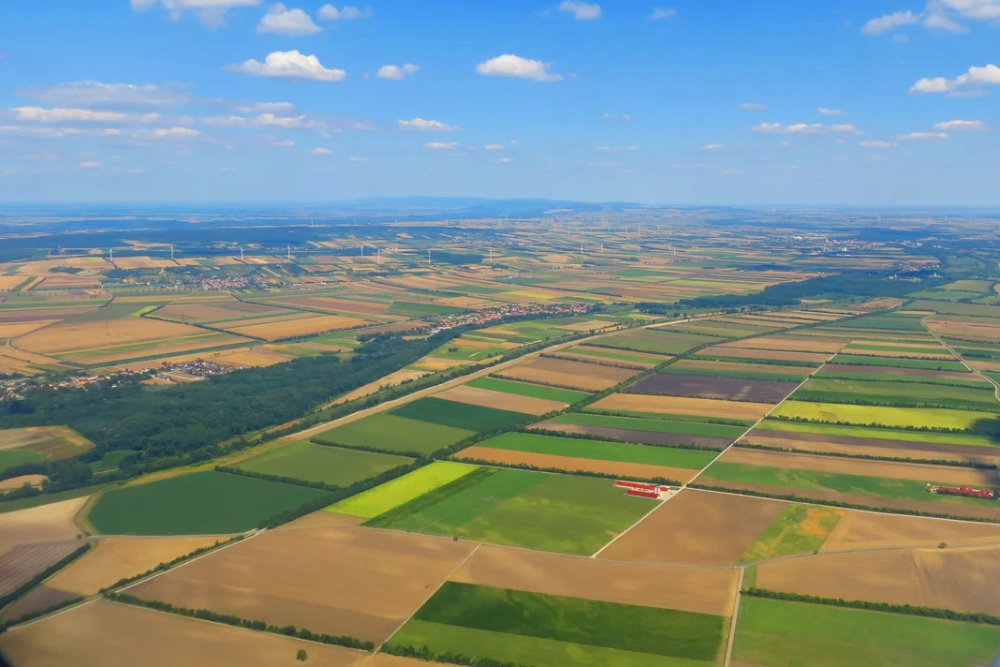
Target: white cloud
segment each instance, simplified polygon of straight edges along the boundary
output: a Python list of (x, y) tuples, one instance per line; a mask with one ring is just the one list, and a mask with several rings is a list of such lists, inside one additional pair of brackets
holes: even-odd
[(920, 21), (920, 16), (908, 10), (881, 16), (870, 20), (862, 27), (862, 32), (869, 35), (879, 35), (902, 26), (915, 24)]
[(154, 130), (153, 134), (158, 137), (192, 137), (201, 134), (197, 131), (189, 128), (181, 127), (175, 127), (167, 129), (163, 128)]
[(16, 119), (43, 122), (64, 122), (68, 121), (77, 122), (83, 121), (90, 122), (112, 122), (126, 119), (126, 114), (118, 112), (102, 111), (96, 111), (85, 109), (59, 108), (46, 109), (39, 107), (20, 107), (11, 109), (18, 114)]
[(42, 138), (62, 138), (72, 136), (85, 134), (84, 131), (76, 128), (52, 127), (25, 127), (13, 125), (4, 125), (0, 127), (0, 133), (11, 134)]
[(96, 161), (84, 161), (78, 164), (79, 167), (85, 169), (95, 169), (101, 167), (101, 163)]
[(751, 129), (755, 132), (770, 134), (819, 134), (826, 131), (825, 125), (819, 124), (801, 124), (786, 125), (779, 123), (764, 123), (753, 126)]
[(162, 107), (184, 103), (190, 101), (191, 97), (187, 86), (182, 84), (147, 85), (121, 84), (108, 84), (95, 81), (84, 81), (71, 83), (21, 88), (15, 91), (20, 95), (57, 106), (75, 108), (90, 107), (131, 107), (135, 106)]
[(941, 131), (984, 131), (987, 127), (985, 122), (977, 120), (973, 121), (967, 120), (953, 120), (951, 121), (941, 122), (934, 125), (934, 129)]
[(245, 113), (281, 112), (288, 111), (294, 109), (294, 104), (287, 102), (258, 102), (236, 107), (236, 110)]
[(413, 64), (405, 64), (401, 66), (391, 65), (385, 65), (379, 68), (376, 74), (379, 78), (391, 80), (401, 80), (408, 76), (416, 73), (421, 68), (417, 65)]
[(966, 18), (984, 20), (1000, 20), (1000, 0), (941, 0), (942, 5), (956, 12)]
[(910, 88), (909, 93), (922, 94), (942, 93), (947, 92), (952, 93), (961, 88), (972, 86), (1000, 85), (1000, 67), (993, 64), (988, 64), (982, 67), (972, 66), (964, 73), (953, 79), (948, 79), (941, 77), (920, 79)]
[(554, 81), (561, 81), (564, 77), (549, 72), (550, 64), (535, 60), (523, 58), (512, 54), (505, 54), (481, 63), (477, 66), (477, 72), (482, 75), (520, 78), (543, 82)]
[(250, 119), (240, 116), (231, 115), (229, 116), (219, 116), (202, 118), (201, 122), (209, 125), (231, 127), (242, 127), (246, 126), (250, 123)]
[(364, 158), (358, 157), (350, 157), (346, 159), (350, 162), (360, 163), (368, 161)]
[(338, 9), (329, 3), (321, 7), (318, 13), (318, 17), (322, 20), (328, 20), (332, 21), (341, 20), (351, 20), (371, 17), (374, 13), (371, 8), (361, 8), (354, 6), (346, 6), (341, 9)]
[(723, 144), (708, 144), (703, 147), (703, 150), (708, 151), (719, 151), (724, 149), (727, 147)]
[(881, 140), (867, 140), (859, 142), (859, 146), (866, 148), (890, 148), (895, 146), (896, 144), (887, 141)]
[(152, 112), (140, 116), (139, 120), (144, 123), (149, 123), (157, 121), (161, 118), (161, 114), (156, 112)]
[(909, 10), (896, 12), (872, 19), (863, 26), (862, 31), (871, 35), (880, 35), (904, 26), (918, 24), (925, 28), (935, 30), (943, 30), (954, 33), (964, 33), (969, 31), (959, 20), (984, 21), (1000, 22), (1000, 0), (930, 0), (922, 13), (916, 13)]
[(602, 117), (608, 120), (614, 120), (626, 122), (633, 120), (632, 116), (628, 114), (616, 114), (604, 113)]
[(314, 34), (319, 32), (323, 29), (315, 24), (310, 16), (301, 9), (288, 9), (282, 4), (278, 3), (271, 6), (266, 14), (261, 20), (257, 27), (257, 33), (275, 33), (294, 36)]
[(323, 81), (342, 81), (346, 76), (346, 72), (341, 69), (326, 69), (315, 55), (304, 55), (296, 50), (285, 52), (278, 51), (270, 53), (263, 63), (251, 58), (240, 65), (227, 66), (227, 70), (245, 73), (254, 76), (276, 77)]
[(863, 134), (854, 125), (848, 124), (835, 124), (830, 127), (830, 131), (837, 133), (846, 133)]
[(655, 8), (649, 18), (650, 20), (655, 21), (672, 18), (676, 16), (677, 12), (676, 8)]
[(489, 151), (504, 150), (505, 146), (498, 144), (488, 144), (484, 146), (484, 149)]
[(254, 120), (255, 123), (265, 126), (273, 126), (291, 129), (296, 128), (314, 128), (319, 125), (313, 122), (307, 121), (304, 115), (293, 117), (284, 117), (269, 113), (265, 113), (257, 116)]
[(762, 104), (758, 103), (743, 103), (738, 105), (738, 109), (746, 111), (762, 111), (768, 109), (767, 105)]
[(602, 146), (597, 146), (592, 150), (599, 151), (634, 151), (638, 150), (638, 147), (633, 145), (629, 146), (622, 147)]
[(825, 107), (818, 108), (818, 112), (824, 115), (829, 116), (841, 116), (846, 115), (846, 111), (838, 109), (827, 108)]
[(185, 12), (192, 11), (207, 27), (219, 27), (224, 21), (226, 12), (231, 8), (240, 7), (255, 6), (259, 4), (261, 0), (130, 0), (131, 7), (137, 12), (143, 12), (158, 4), (168, 11), (173, 20), (178, 20)]
[(513, 162), (513, 159), (508, 157), (504, 157), (496, 160), (494, 162), (498, 164), (508, 164)]
[(945, 140), (950, 138), (948, 134), (941, 132), (937, 133), (921, 132), (913, 132), (911, 133), (900, 136), (896, 139), (905, 141), (910, 140)]
[(403, 130), (441, 132), (457, 131), (461, 129), (459, 126), (449, 125), (440, 121), (434, 120), (427, 120), (419, 118), (415, 118), (411, 120), (398, 120), (398, 127)]
[(573, 14), (575, 20), (593, 20), (601, 17), (601, 6), (595, 3), (592, 4), (584, 2), (572, 0), (564, 0), (558, 6), (559, 12), (568, 12)]
[(311, 153), (313, 155), (329, 155), (333, 152), (327, 149), (318, 147), (312, 150)]
[(451, 149), (458, 147), (458, 143), (454, 142), (429, 142), (424, 144), (424, 149), (432, 149), (436, 150)]

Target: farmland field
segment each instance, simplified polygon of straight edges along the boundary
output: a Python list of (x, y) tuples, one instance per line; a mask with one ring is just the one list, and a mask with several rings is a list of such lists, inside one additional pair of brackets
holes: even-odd
[(840, 424), (871, 425), (918, 428), (972, 430), (978, 423), (985, 422), (990, 423), (997, 419), (995, 413), (933, 408), (917, 408), (820, 403), (795, 400), (788, 400), (774, 412), (774, 417)]
[(472, 435), (475, 431), (401, 417), (391, 413), (381, 413), (331, 429), (313, 437), (314, 442), (349, 447), (370, 448), (392, 452), (428, 454), (460, 441)]
[(148, 535), (222, 534), (241, 532), (255, 528), (264, 520), (323, 496), (326, 492), (319, 490), (216, 472), (196, 473), (108, 491), (98, 501), (88, 516), (88, 521), (103, 534)]
[(29, 428), (0, 430), (0, 472), (14, 466), (26, 463), (55, 460), (77, 456), (92, 448), (93, 444), (74, 431), (66, 427), (27, 427)]
[(391, 415), (472, 432), (487, 432), (531, 419), (529, 414), (514, 411), (464, 404), (439, 398), (429, 397), (408, 403), (392, 411)]
[(690, 415), (708, 417), (722, 417), (732, 419), (757, 420), (761, 418), (775, 407), (770, 404), (681, 397), (636, 395), (637, 394), (613, 394), (592, 404), (594, 409), (618, 412), (645, 412), (669, 415)]
[(795, 554), (813, 552), (821, 548), (843, 515), (843, 511), (830, 508), (792, 504), (767, 528), (740, 559), (743, 562), (753, 562)]
[(1000, 412), (1000, 405), (995, 396), (991, 385), (981, 384), (974, 388), (952, 386), (944, 390), (940, 385), (911, 382), (903, 383), (873, 380), (855, 381), (850, 380), (811, 378), (795, 394), (795, 400), (827, 403), (854, 402), (901, 407), (934, 407), (954, 409)]
[(469, 386), (493, 391), (502, 392), (571, 404), (576, 403), (590, 395), (588, 393), (512, 381), (489, 377), (481, 377), (465, 384)]
[(997, 447), (1000, 443), (988, 435), (977, 435), (970, 433), (943, 433), (905, 429), (877, 428), (867, 428), (863, 425), (853, 426), (833, 424), (800, 422), (772, 419), (768, 419), (758, 425), (755, 431), (764, 430), (789, 434), (798, 433), (889, 440), (909, 441), (978, 447)]
[(679, 396), (767, 403), (776, 403), (783, 399), (797, 387), (798, 383), (769, 380), (751, 380), (732, 378), (655, 373), (624, 389), (624, 393)]
[(940, 667), (944, 665), (961, 665), (965, 667), (988, 667), (1000, 641), (1000, 627), (827, 606), (744, 597), (741, 606), (733, 656), (734, 664), (764, 667), (797, 667), (804, 665), (819, 667), (852, 667), (859, 664), (868, 667)]
[(498, 374), (502, 378), (552, 385), (576, 390), (597, 391), (612, 387), (636, 375), (640, 371), (633, 369), (627, 369), (560, 359), (537, 358), (532, 360), (503, 369)]
[(358, 481), (373, 477), (388, 470), (411, 463), (412, 459), (405, 457), (319, 445), (303, 441), (291, 441), (279, 448), (272, 449), (242, 462), (235, 467), (245, 471), (346, 487)]
[(436, 395), (439, 399), (452, 401), (463, 405), (502, 409), (536, 416), (558, 411), (568, 407), (567, 403), (484, 389), (461, 384)]
[(411, 501), (442, 486), (446, 485), (477, 470), (475, 466), (438, 461), (340, 502), (327, 508), (325, 511), (367, 518), (373, 518)]

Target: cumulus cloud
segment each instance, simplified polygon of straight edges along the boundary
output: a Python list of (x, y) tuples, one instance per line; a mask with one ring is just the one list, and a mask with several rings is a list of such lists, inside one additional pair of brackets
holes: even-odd
[(294, 36), (314, 34), (319, 32), (323, 29), (315, 24), (310, 16), (301, 9), (288, 9), (282, 4), (278, 3), (271, 6), (266, 14), (261, 20), (257, 27), (257, 33), (273, 33)]
[(920, 20), (920, 16), (909, 10), (892, 13), (875, 18), (866, 22), (862, 28), (862, 32), (869, 35), (880, 35), (886, 32), (893, 30), (902, 26), (915, 24)]
[(818, 108), (818, 112), (824, 115), (829, 116), (841, 116), (846, 115), (846, 111), (839, 109), (835, 109), (823, 107)]
[(16, 91), (19, 95), (56, 106), (73, 108), (140, 107), (163, 107), (186, 103), (191, 100), (188, 86), (181, 84), (147, 84), (143, 85), (127, 84), (109, 84), (96, 81), (84, 81), (60, 84), (37, 86), (21, 88)]
[(913, 140), (945, 140), (950, 138), (948, 134), (941, 132), (934, 133), (926, 132), (912, 132), (907, 134), (897, 137), (898, 140), (908, 141)]
[(345, 6), (341, 10), (330, 4), (325, 4), (320, 9), (317, 16), (322, 20), (336, 21), (339, 20), (352, 20), (371, 17), (374, 13), (371, 8), (360, 8), (356, 6)]
[(56, 108), (46, 109), (39, 107), (19, 107), (11, 110), (17, 113), (17, 120), (25, 120), (43, 122), (64, 122), (68, 121), (75, 122), (83, 121), (90, 122), (114, 122), (126, 119), (127, 115), (119, 112), (103, 111), (95, 111), (86, 109), (68, 108)]
[(481, 63), (477, 66), (477, 71), (480, 75), (521, 78), (542, 82), (560, 81), (564, 78), (560, 75), (549, 72), (550, 63), (546, 63), (536, 60), (528, 59), (511, 54), (505, 54)]
[(81, 162), (78, 166), (84, 169), (95, 169), (101, 167), (101, 163), (96, 161), (85, 161)]
[(421, 68), (417, 65), (408, 63), (401, 66), (393, 65), (385, 65), (379, 68), (376, 74), (379, 78), (391, 80), (401, 80), (408, 76), (416, 73)]
[(333, 152), (327, 149), (318, 147), (312, 150), (310, 154), (317, 155), (329, 155)]
[(429, 142), (424, 144), (425, 149), (439, 150), (452, 149), (458, 147), (458, 143), (454, 142)]
[(703, 150), (713, 152), (722, 150), (727, 147), (723, 144), (708, 144), (703, 147)]
[(738, 110), (751, 111), (762, 111), (768, 109), (767, 105), (762, 104), (758, 103), (743, 103), (738, 105)]
[(209, 125), (229, 127), (242, 127), (246, 126), (251, 122), (249, 118), (233, 115), (228, 116), (219, 116), (202, 118), (201, 122)]
[(131, 7), (137, 12), (143, 12), (158, 4), (162, 6), (170, 15), (173, 20), (179, 20), (184, 13), (190, 11), (205, 25), (212, 28), (220, 26), (224, 21), (226, 12), (231, 8), (253, 6), (260, 4), (260, 0), (130, 0)]
[(274, 77), (321, 81), (342, 81), (346, 76), (346, 72), (341, 69), (328, 69), (324, 67), (316, 56), (302, 54), (296, 50), (284, 52), (279, 51), (270, 53), (262, 63), (254, 59), (250, 59), (239, 65), (232, 65), (225, 68), (230, 71), (240, 72), (254, 76)]
[(632, 116), (628, 114), (616, 114), (604, 113), (602, 117), (608, 120), (614, 120), (626, 122), (633, 120)]
[(488, 144), (484, 146), (484, 149), (489, 151), (504, 150), (506, 147), (501, 144)]
[(676, 16), (677, 12), (676, 8), (655, 8), (649, 18), (650, 20), (655, 21), (672, 18)]
[(152, 133), (157, 137), (192, 137), (201, 134), (197, 131), (189, 128), (177, 126), (177, 127), (156, 129)]
[(959, 20), (1000, 22), (1000, 0), (931, 0), (922, 12), (917, 13), (910, 10), (899, 11), (874, 18), (864, 24), (862, 31), (870, 35), (880, 35), (908, 25), (919, 25), (925, 28), (935, 30), (943, 30), (954, 33), (963, 33), (969, 31)]
[(910, 88), (909, 92), (915, 94), (928, 94), (943, 93), (960, 94), (959, 89), (970, 87), (996, 85), (1000, 85), (1000, 67), (993, 64), (988, 64), (982, 67), (972, 66), (964, 73), (953, 79), (942, 77), (920, 79)]
[(457, 131), (461, 129), (459, 126), (449, 125), (440, 121), (434, 120), (427, 120), (420, 118), (415, 118), (411, 120), (398, 120), (398, 127), (404, 130), (432, 132), (444, 132)]
[(294, 109), (294, 104), (287, 102), (258, 102), (250, 104), (244, 104), (236, 107), (236, 110), (245, 113), (268, 112), (284, 112)]
[(887, 141), (881, 140), (865, 140), (859, 142), (859, 146), (866, 148), (872, 148), (876, 149), (881, 148), (890, 148), (895, 146), (896, 144)]
[(595, 3), (592, 4), (584, 2), (571, 0), (564, 0), (558, 6), (558, 10), (561, 12), (573, 13), (575, 20), (593, 20), (599, 18), (602, 12), (600, 5)]
[(978, 120), (971, 121), (969, 120), (952, 120), (950, 121), (940, 122), (934, 125), (934, 129), (941, 131), (984, 131), (987, 127), (985, 122)]
[(494, 161), (494, 163), (501, 164), (509, 164), (513, 162), (513, 159), (509, 157), (504, 157), (498, 159)]
[(848, 124), (838, 124), (827, 126), (820, 124), (807, 124), (803, 123), (788, 125), (780, 123), (761, 123), (750, 128), (755, 132), (770, 134), (790, 134), (794, 135), (836, 133), (849, 133), (862, 134), (855, 126)]

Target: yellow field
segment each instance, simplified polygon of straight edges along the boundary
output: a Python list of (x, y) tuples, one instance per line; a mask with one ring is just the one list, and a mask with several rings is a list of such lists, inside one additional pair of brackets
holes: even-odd
[(38, 321), (0, 323), (0, 339), (17, 337), (51, 324), (59, 320), (42, 320)]
[(363, 319), (332, 315), (314, 315), (281, 321), (226, 328), (231, 332), (257, 338), (270, 340), (315, 334), (330, 331), (353, 328), (365, 325), (369, 322)]
[(641, 412), (727, 418), (731, 419), (754, 420), (760, 419), (775, 406), (769, 404), (667, 396), (652, 396), (632, 394), (613, 394), (594, 403), (593, 408), (610, 411)]
[(832, 423), (845, 423), (863, 425), (875, 424), (892, 427), (967, 429), (980, 420), (995, 421), (996, 415), (991, 413), (931, 408), (906, 408), (806, 402), (802, 401), (787, 401), (775, 412), (775, 416), (804, 419)]
[(0, 291), (7, 291), (12, 290), (25, 281), (25, 277), (17, 275), (9, 276), (0, 275)]

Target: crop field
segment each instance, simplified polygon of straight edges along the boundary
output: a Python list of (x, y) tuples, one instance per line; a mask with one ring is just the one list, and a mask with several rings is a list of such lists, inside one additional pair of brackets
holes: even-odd
[(223, 327), (233, 333), (250, 337), (271, 340), (310, 335), (332, 331), (354, 328), (369, 324), (370, 320), (334, 315), (322, 315), (301, 313), (294, 317), (284, 317), (280, 319), (264, 318), (260, 320), (245, 320), (237, 326), (229, 326)]
[(486, 432), (530, 420), (531, 416), (525, 413), (508, 410), (465, 404), (433, 397), (416, 400), (393, 410), (390, 414), (408, 419), (422, 421), (427, 423), (475, 432)]
[(407, 474), (328, 507), (326, 511), (370, 519), (396, 508), (439, 488), (455, 481), (477, 470), (477, 466), (437, 461)]
[(454, 573), (450, 580), (461, 583), (649, 607), (673, 609), (722, 616), (732, 616), (737, 578), (736, 570), (687, 568), (611, 561), (535, 551), (483, 545)]
[(798, 387), (798, 383), (767, 380), (757, 380), (659, 373), (655, 373), (624, 389), (624, 393), (677, 396), (769, 403), (777, 403)]
[(883, 367), (967, 373), (967, 369), (958, 361), (909, 359), (904, 358), (878, 357), (861, 355), (839, 354), (828, 363), (838, 365), (878, 367), (871, 372), (879, 372)]
[[(740, 561), (745, 563), (761, 561), (796, 554), (809, 553), (819, 550), (836, 527), (845, 511), (825, 507), (790, 504), (785, 510), (758, 538), (756, 542), (741, 556)], [(768, 586), (760, 584), (763, 588)]]
[(500, 409), (538, 416), (561, 410), (568, 407), (567, 403), (542, 399), (473, 387), (466, 385), (461, 385), (436, 395), (437, 398), (467, 405)]
[[(948, 461), (978, 463), (987, 463), (992, 459), (1000, 457), (1000, 449), (989, 451), (979, 447), (970, 447), (965, 445), (859, 437), (842, 436), (776, 431), (758, 428), (747, 434), (740, 442), (744, 445), (754, 445), (788, 451), (861, 457), (882, 457), (920, 461)], [(870, 428), (868, 432), (879, 431)]]
[[(488, 657), (506, 662), (556, 667), (570, 663), (582, 665), (632, 665), (715, 664), (721, 649), (725, 619), (720, 616), (567, 597), (447, 582), (392, 640), (390, 646), (427, 646), (436, 653), (452, 652), (475, 657)], [(683, 660), (679, 664), (669, 658)]]
[(307, 650), (310, 660), (331, 667), (355, 667), (368, 658), (367, 653), (268, 633), (257, 632), (100, 600), (32, 624), (15, 628), (0, 637), (0, 650), (12, 663), (26, 667), (57, 667), (70, 664), (82, 667), (132, 667), (139, 655), (145, 667), (170, 667), (180, 664), (237, 664), (249, 667), (265, 667), (271, 665), (295, 665), (295, 654), (301, 649)]
[(0, 554), (0, 597), (10, 594), (33, 577), (72, 553), (81, 545), (73, 541), (26, 546), (17, 546)]
[(773, 500), (707, 492), (685, 488), (631, 530), (600, 553), (599, 559), (653, 563), (669, 563), (711, 566), (734, 566), (759, 538), (785, 511), (789, 504)]
[(762, 667), (797, 667), (804, 665), (819, 667), (852, 667), (856, 665), (875, 667), (939, 667), (943, 665), (961, 665), (965, 667), (988, 667), (1000, 642), (1000, 628), (993, 626), (820, 605), (744, 597), (741, 604), (733, 655), (734, 665), (752, 665)]
[(772, 364), (763, 364), (715, 361), (691, 358), (680, 360), (664, 369), (663, 373), (718, 377), (728, 377), (772, 380), (794, 382), (802, 382), (809, 374), (810, 370), (799, 367), (785, 366), (779, 366)]
[(611, 395), (592, 404), (594, 409), (616, 412), (640, 412), (670, 415), (689, 415), (707, 417), (724, 417), (730, 419), (750, 420), (754, 421), (761, 418), (775, 407), (770, 404), (668, 396), (655, 396), (619, 393)]
[(726, 447), (744, 431), (744, 427), (694, 422), (636, 418), (587, 413), (570, 413), (529, 427), (572, 434), (596, 436), (631, 443), (658, 445), (694, 445), (718, 450)]
[(484, 468), (375, 518), (366, 525), (451, 536), (503, 545), (517, 546), (584, 555), (593, 553), (653, 508), (653, 501), (624, 495), (610, 480), (505, 469)]
[(969, 613), (1000, 614), (1000, 585), (994, 576), (1000, 560), (1000, 548), (960, 549), (934, 549), (900, 549), (819, 554), (758, 565), (756, 585), (763, 589), (825, 597), (951, 609)]
[(517, 382), (488, 377), (481, 377), (466, 383), (467, 386), (494, 391), (559, 402), (569, 405), (580, 401), (587, 397), (588, 393), (537, 385), (521, 382)]
[(929, 407), (1000, 412), (1000, 404), (995, 397), (992, 385), (980, 384), (976, 388), (950, 386), (944, 390), (940, 385), (911, 382), (901, 383), (888, 381), (866, 380), (861, 381), (837, 379), (811, 378), (796, 392), (795, 399), (801, 401), (832, 403), (855, 401), (888, 406)]
[(428, 454), (453, 444), (473, 435), (474, 431), (401, 417), (391, 413), (380, 413), (335, 428), (312, 437), (315, 442), (329, 445), (377, 449), (389, 452)]
[(843, 550), (887, 547), (938, 548), (942, 542), (954, 548), (995, 545), (1000, 542), (1000, 526), (992, 524), (968, 522), (957, 522), (938, 519), (851, 511), (847, 510), (823, 546), (825, 550)]
[(74, 517), (88, 500), (84, 495), (74, 498), (19, 510), (0, 513), (0, 552), (12, 545), (73, 540), (79, 531), (73, 521)]
[(181, 535), (237, 533), (253, 529), (266, 519), (323, 496), (325, 491), (211, 471), (196, 473), (108, 491), (97, 502), (88, 515), (88, 520), (100, 533), (127, 535)]
[(26, 427), (28, 428), (0, 430), (0, 472), (16, 465), (26, 463), (69, 458), (83, 453), (92, 448), (93, 444), (82, 436), (67, 427)]
[(829, 364), (815, 373), (816, 379), (834, 378), (852, 380), (857, 380), (891, 382), (912, 382), (943, 385), (974, 387), (989, 386), (980, 377), (970, 372), (944, 371), (892, 367), (839, 364)]
[(141, 598), (260, 620), (279, 626), (292, 625), (335, 635), (345, 635), (375, 642), (383, 641), (408, 618), (468, 555), (475, 545), (438, 538), (339, 525), (326, 525), (270, 531), (214, 553), (130, 589), (129, 593)]
[(665, 355), (674, 355), (681, 354), (699, 345), (709, 342), (718, 340), (717, 338), (692, 334), (672, 333), (667, 330), (647, 329), (605, 336), (598, 341), (593, 341), (588, 344), (597, 347)]
[(654, 366), (667, 360), (669, 356), (639, 352), (625, 351), (585, 345), (580, 345), (565, 349), (564, 354), (573, 355), (579, 358), (583, 357), (612, 362), (623, 362), (648, 367)]
[(394, 468), (412, 463), (413, 459), (373, 452), (346, 449), (315, 444), (303, 441), (290, 441), (281, 447), (272, 449), (240, 463), (236, 467), (245, 471), (322, 483), (343, 487), (349, 486), (355, 482), (370, 478)]
[(768, 419), (759, 424), (754, 432), (767, 431), (788, 434), (804, 434), (826, 436), (860, 438), (890, 441), (895, 440), (900, 441), (930, 443), (971, 447), (983, 447), (992, 448), (1000, 446), (1000, 442), (987, 435), (978, 435), (970, 433), (960, 433), (925, 431), (879, 427), (875, 428), (821, 423), (797, 422), (784, 420)]
[(614, 386), (636, 375), (639, 371), (632, 369), (627, 369), (580, 362), (539, 357), (504, 369), (496, 375), (504, 378), (587, 391), (600, 391)]
[(937, 429), (974, 430), (977, 424), (993, 422), (997, 419), (995, 413), (933, 408), (917, 408), (819, 403), (795, 400), (789, 400), (782, 404), (774, 413), (773, 417), (841, 424)]
[(717, 345), (700, 351), (693, 356), (697, 359), (702, 358), (761, 363), (773, 362), (777, 363), (788, 363), (794, 365), (817, 367), (827, 361), (830, 355), (813, 353), (772, 350), (762, 350), (734, 347), (727, 345)]
[(798, 338), (791, 335), (784, 336), (758, 337), (728, 343), (726, 347), (733, 348), (821, 353), (829, 355), (840, 351), (843, 346), (843, 342), (803, 338)]

